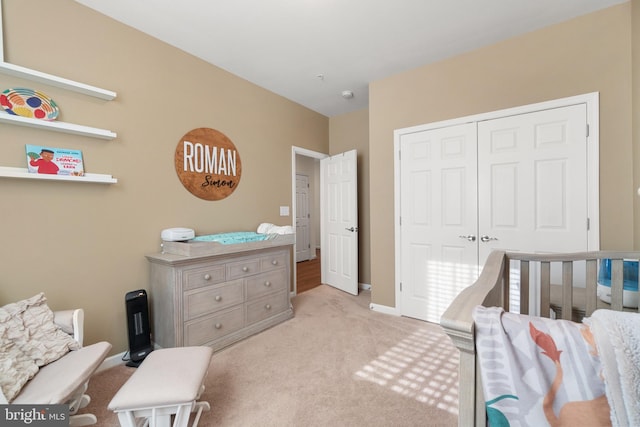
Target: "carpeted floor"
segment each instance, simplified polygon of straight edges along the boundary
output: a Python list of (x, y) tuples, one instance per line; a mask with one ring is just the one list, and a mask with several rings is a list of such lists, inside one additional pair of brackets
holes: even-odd
[[(296, 296), (292, 301), (295, 314), (294, 318), (214, 354), (202, 398), (211, 404), (211, 411), (203, 413), (199, 426), (452, 426), (457, 425), (457, 383), (458, 353), (439, 326), (413, 319), (382, 314), (369, 309), (370, 293), (362, 290), (356, 297), (323, 285)], [(96, 414), (99, 426), (118, 426), (117, 417), (106, 408), (113, 395), (135, 370), (123, 365), (100, 372), (91, 381), (88, 392), (93, 401), (84, 411)]]

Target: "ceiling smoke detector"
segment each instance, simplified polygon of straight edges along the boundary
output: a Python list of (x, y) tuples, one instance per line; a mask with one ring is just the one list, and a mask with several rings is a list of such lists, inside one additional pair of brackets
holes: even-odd
[(349, 90), (343, 90), (341, 96), (346, 99), (350, 99), (354, 97), (354, 95), (353, 91)]

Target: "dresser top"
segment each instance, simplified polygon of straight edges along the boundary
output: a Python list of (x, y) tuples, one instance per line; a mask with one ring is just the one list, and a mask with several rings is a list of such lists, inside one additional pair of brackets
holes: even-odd
[(146, 257), (149, 261), (167, 264), (174, 264), (212, 257), (237, 254), (284, 246), (290, 246), (294, 244), (295, 240), (295, 234), (286, 234), (284, 235), (276, 235), (272, 238), (266, 240), (232, 244), (223, 244), (215, 242), (202, 242), (198, 241), (180, 242), (163, 242), (163, 249), (162, 253), (147, 254)]

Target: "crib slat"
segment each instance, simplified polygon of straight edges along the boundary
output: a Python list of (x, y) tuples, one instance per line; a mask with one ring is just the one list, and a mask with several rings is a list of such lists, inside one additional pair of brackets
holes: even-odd
[(562, 318), (568, 320), (572, 320), (573, 306), (573, 261), (563, 261), (562, 264)]
[(597, 304), (597, 275), (598, 259), (590, 259), (586, 261), (586, 275), (585, 304), (585, 315), (589, 316), (596, 310)]
[(521, 261), (520, 264), (520, 314), (529, 314), (530, 311), (529, 302), (530, 274), (528, 261)]
[(611, 310), (621, 311), (623, 306), (623, 259), (611, 259)]
[(550, 262), (541, 262), (540, 265), (541, 276), (540, 289), (540, 315), (543, 317), (550, 317)]
[(510, 311), (510, 285), (511, 279), (510, 281), (511, 268), (510, 264), (511, 262), (508, 257), (507, 258), (505, 254), (505, 258), (503, 266), (502, 277), (502, 305), (505, 311)]

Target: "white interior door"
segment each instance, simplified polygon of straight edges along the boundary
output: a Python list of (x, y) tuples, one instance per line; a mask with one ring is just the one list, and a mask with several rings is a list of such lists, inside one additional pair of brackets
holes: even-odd
[(353, 150), (320, 160), (321, 176), (321, 203), (322, 267), (321, 278), (322, 282), (354, 295), (358, 295), (358, 243), (357, 198), (357, 150)]
[(403, 315), (438, 323), (444, 311), (459, 292), (474, 281), (478, 274), (476, 183), (477, 154), (475, 122), (450, 127), (419, 132), (402, 136), (400, 143), (401, 190), (400, 195), (401, 227), (401, 310)]
[[(479, 258), (482, 266), (492, 249), (532, 252), (579, 252), (588, 250), (588, 214), (587, 113), (585, 103), (570, 106), (516, 115), (478, 123), (479, 155)], [(511, 306), (512, 310), (519, 311), (519, 278), (513, 277)], [(529, 297), (535, 307), (539, 307), (539, 290), (531, 288)]]
[(311, 259), (310, 240), (310, 221), (309, 198), (309, 177), (298, 173), (296, 176), (296, 262), (305, 261)]
[(492, 240), (480, 239), (480, 260), (483, 264), (492, 249), (550, 252), (570, 252), (587, 250), (587, 124), (585, 103), (571, 106), (517, 115), (478, 123), (479, 154), (479, 227), (481, 234)]

